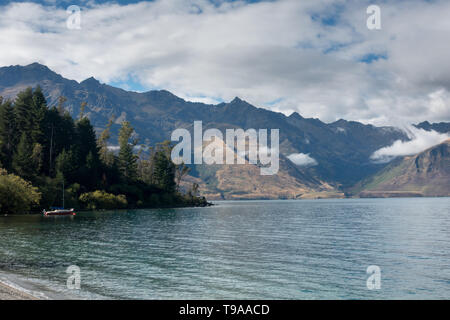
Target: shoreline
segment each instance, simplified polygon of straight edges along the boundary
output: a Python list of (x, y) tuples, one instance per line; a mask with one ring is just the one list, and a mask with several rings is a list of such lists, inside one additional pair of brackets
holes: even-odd
[(40, 299), (22, 290), (20, 290), (9, 285), (1, 281), (0, 282), (0, 300), (40, 300)]

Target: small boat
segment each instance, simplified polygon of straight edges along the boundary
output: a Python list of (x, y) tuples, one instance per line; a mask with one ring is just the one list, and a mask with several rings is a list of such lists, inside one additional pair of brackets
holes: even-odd
[(44, 208), (43, 212), (44, 216), (65, 216), (69, 215), (74, 216), (76, 215), (73, 208), (71, 209), (55, 208), (51, 208), (54, 210), (50, 211), (46, 211)]
[(64, 203), (65, 199), (64, 194), (64, 181), (63, 179), (62, 190), (62, 195), (63, 207), (51, 207), (51, 211), (46, 211), (44, 208), (43, 212), (44, 216), (75, 216), (76, 214), (73, 208), (71, 209), (64, 209)]

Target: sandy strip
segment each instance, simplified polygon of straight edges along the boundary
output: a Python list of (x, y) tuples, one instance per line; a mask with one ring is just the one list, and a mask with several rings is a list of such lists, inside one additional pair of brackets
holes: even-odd
[(39, 299), (27, 293), (11, 287), (1, 282), (0, 283), (0, 300), (39, 300)]

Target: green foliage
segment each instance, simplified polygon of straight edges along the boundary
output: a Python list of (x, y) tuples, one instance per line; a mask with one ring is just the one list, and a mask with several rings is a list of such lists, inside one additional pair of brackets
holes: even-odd
[(112, 166), (114, 162), (114, 156), (108, 149), (108, 140), (110, 139), (111, 133), (110, 134), (111, 127), (114, 122), (114, 117), (111, 117), (109, 120), (105, 130), (102, 131), (97, 141), (98, 146), (100, 154), (100, 158), (103, 163), (108, 166)]
[(32, 180), (35, 174), (35, 167), (33, 161), (33, 148), (30, 136), (25, 132), (23, 132), (20, 139), (16, 152), (13, 157), (12, 165), (15, 172), (22, 177), (28, 180)]
[(79, 158), (85, 161), (90, 154), (91, 167), (98, 167), (100, 162), (99, 154), (99, 150), (94, 129), (90, 122), (88, 118), (84, 117), (76, 123), (76, 130), (78, 135), (79, 143)]
[(174, 193), (176, 188), (175, 175), (175, 166), (169, 157), (165, 150), (158, 150), (155, 154), (153, 159), (154, 163), (154, 167), (153, 180), (155, 184), (163, 190), (170, 193)]
[(7, 100), (4, 104), (0, 100), (0, 162), (6, 170), (10, 170), (12, 165), (12, 157), (14, 152), (14, 148), (17, 143), (15, 119), (14, 110), (11, 102)]
[(45, 128), (44, 125), (44, 120), (47, 107), (46, 101), (41, 89), (39, 85), (33, 92), (32, 97), (33, 102), (31, 106), (32, 121), (31, 122), (31, 138), (33, 143), (37, 143), (41, 144), (43, 141)]
[(73, 176), (74, 172), (76, 169), (76, 161), (73, 150), (66, 152), (66, 150), (62, 150), (62, 152), (57, 156), (55, 161), (56, 163), (56, 171), (57, 173), (61, 173), (63, 177), (69, 177)]
[(185, 165), (184, 162), (178, 165), (175, 165), (175, 176), (176, 186), (176, 190), (179, 191), (180, 185), (183, 178), (190, 172), (190, 168)]
[(33, 187), (30, 183), (19, 177), (13, 174), (8, 174), (6, 170), (0, 168), (0, 212), (3, 214), (8, 214), (27, 213), (34, 207), (38, 205), (41, 197), (41, 195), (36, 187)]
[(108, 209), (121, 209), (126, 208), (128, 204), (125, 195), (115, 195), (108, 193), (104, 191), (96, 190), (97, 191), (82, 194), (79, 199), (85, 208), (89, 210)]
[(138, 143), (135, 141), (131, 143), (129, 142), (133, 134), (134, 130), (128, 121), (124, 121), (121, 128), (119, 132), (119, 167), (122, 174), (126, 181), (135, 181), (137, 178), (137, 158), (133, 152), (133, 148)]
[(33, 119), (34, 114), (33, 109), (33, 93), (31, 88), (27, 88), (27, 89), (23, 91), (18, 94), (14, 104), (15, 116), (17, 127), (16, 126), (19, 138), (25, 131), (28, 135), (33, 129), (33, 123), (34, 117)]
[[(123, 122), (119, 135), (119, 150), (118, 155), (108, 149), (108, 141), (111, 135), (110, 130), (114, 121), (113, 116), (97, 140), (95, 131), (90, 121), (84, 114), (86, 103), (82, 103), (80, 117), (75, 121), (64, 108), (65, 98), (61, 96), (56, 107), (48, 107), (41, 89), (38, 87), (33, 91), (30, 87), (19, 93), (14, 103), (0, 99), (0, 165), (12, 173), (8, 181), (14, 177), (28, 183), (27, 188), (32, 191), (23, 191), (23, 206), (10, 205), (4, 195), (0, 206), (12, 214), (16, 207), (22, 212), (62, 205), (63, 186), (65, 186), (64, 194), (65, 204), (71, 207), (78, 208), (80, 204), (86, 208), (93, 209), (107, 208), (174, 206), (191, 205), (201, 200), (193, 195), (185, 196), (178, 193), (177, 187), (189, 170), (185, 165), (175, 166), (170, 158), (171, 142), (167, 141), (157, 145), (156, 150), (144, 144), (138, 153), (134, 154), (134, 148), (137, 144), (137, 140), (133, 139), (134, 130), (129, 122)], [(30, 183), (37, 187), (40, 193), (35, 189)]]

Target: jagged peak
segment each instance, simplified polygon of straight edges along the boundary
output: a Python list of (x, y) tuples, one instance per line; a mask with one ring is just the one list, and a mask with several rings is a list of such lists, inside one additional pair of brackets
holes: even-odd
[(36, 67), (48, 69), (48, 67), (47, 66), (42, 64), (38, 62), (34, 62), (30, 64), (23, 67)]
[(34, 62), (32, 63), (24, 66), (20, 65), (14, 65), (2, 67), (1, 69), (9, 69), (11, 68), (15, 70), (15, 69), (32, 70), (36, 70), (48, 72), (54, 72), (46, 66), (37, 62)]
[(294, 112), (290, 114), (288, 118), (299, 119), (303, 119), (303, 118), (298, 112)]
[(94, 77), (90, 77), (86, 79), (81, 82), (80, 84), (91, 85), (100, 85), (100, 82), (96, 79)]
[(236, 103), (247, 102), (243, 100), (236, 96), (230, 103)]
[(256, 108), (255, 106), (244, 100), (236, 96), (232, 101), (227, 104), (227, 105), (234, 106), (250, 108)]

